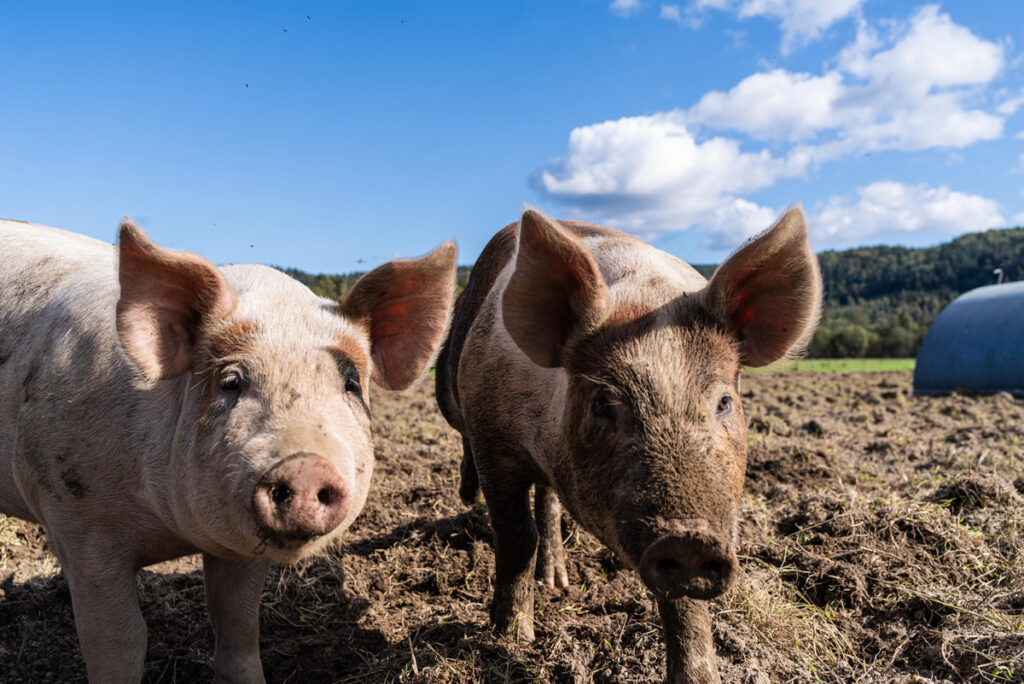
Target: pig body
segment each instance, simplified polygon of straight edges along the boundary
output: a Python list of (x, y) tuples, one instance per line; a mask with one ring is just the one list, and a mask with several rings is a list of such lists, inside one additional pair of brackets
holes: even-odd
[[(358, 514), (367, 496), (373, 460), (366, 386), (371, 376), (388, 388), (408, 385), (423, 368), (443, 333), (453, 287), (454, 245), (447, 245), (422, 260), (390, 263), (366, 276), (341, 305), (322, 299), (277, 270), (255, 265), (213, 266), (198, 256), (159, 248), (130, 223), (122, 224), (118, 247), (60, 230), (11, 221), (0, 225), (0, 450), (0, 512), (44, 524), (68, 579), (79, 638), (90, 681), (138, 681), (143, 673), (146, 635), (135, 592), (135, 574), (146, 565), (200, 551), (203, 555), (209, 610), (216, 638), (214, 668), (220, 681), (263, 681), (258, 644), (258, 602), (270, 559), (291, 562), (317, 552), (346, 529)], [(385, 341), (381, 326), (393, 328)]]
[[(673, 681), (718, 681), (706, 600), (724, 592), (737, 572), (733, 539), (746, 459), (746, 429), (739, 398), (740, 365), (763, 365), (787, 354), (812, 332), (820, 300), (820, 276), (808, 247), (802, 213), (797, 209), (736, 253), (708, 282), (686, 263), (624, 233), (582, 222), (555, 222), (532, 210), (497, 234), (485, 248), (456, 307), (450, 334), (437, 362), (437, 399), (447, 421), (464, 435), (461, 498), (470, 503), (482, 488), (495, 532), (496, 581), (490, 616), (496, 629), (532, 639), (533, 575), (550, 586), (568, 587), (560, 530), (561, 505), (639, 574), (656, 597), (666, 632), (668, 680)], [(534, 514), (530, 514), (530, 485), (535, 486)]]

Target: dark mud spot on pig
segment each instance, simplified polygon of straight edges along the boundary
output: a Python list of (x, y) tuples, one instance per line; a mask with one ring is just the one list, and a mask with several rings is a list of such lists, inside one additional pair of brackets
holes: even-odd
[(79, 472), (74, 468), (65, 468), (60, 473), (61, 480), (69, 493), (76, 498), (82, 498), (88, 493), (88, 489), (85, 484)]
[[(1024, 503), (1024, 456), (1015, 438), (1024, 422), (1024, 402), (984, 396), (912, 397), (910, 374), (800, 374), (744, 376), (744, 410), (750, 419), (749, 458), (738, 537), (741, 568), (735, 588), (710, 605), (722, 682), (1017, 682), (1024, 667)], [(484, 505), (464, 506), (458, 496), (462, 442), (434, 408), (430, 383), (407, 394), (375, 393), (374, 428), (378, 458), (367, 506), (337, 551), (288, 569), (275, 565), (264, 588), (260, 645), (268, 681), (339, 682), (659, 682), (664, 675), (664, 645), (656, 607), (637, 576), (566, 516), (563, 527), (570, 590), (536, 589), (536, 641), (530, 645), (492, 636), (486, 619), (495, 572), (491, 530)], [(0, 681), (85, 681), (66, 586), (40, 527), (0, 522)], [(146, 681), (211, 681), (212, 635), (206, 613), (200, 560), (192, 556), (140, 572), (139, 593), (149, 632)], [(59, 476), (63, 463), (51, 479), (69, 501)]]

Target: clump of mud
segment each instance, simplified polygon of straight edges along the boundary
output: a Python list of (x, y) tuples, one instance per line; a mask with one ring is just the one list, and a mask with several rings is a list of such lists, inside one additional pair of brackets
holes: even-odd
[(991, 475), (987, 477), (972, 475), (961, 475), (941, 485), (930, 495), (928, 500), (948, 506), (955, 512), (968, 511), (995, 506), (1005, 506), (1015, 503), (1019, 503), (1020, 497), (1012, 484), (997, 476)]
[[(722, 682), (1020, 682), (1024, 666), (1024, 501), (1024, 458), (1018, 445), (1024, 422), (1024, 401), (986, 396), (912, 397), (910, 374), (786, 374), (744, 377), (744, 408), (750, 420), (748, 473), (740, 529), (741, 576), (734, 589), (711, 605)], [(269, 682), (652, 682), (663, 678), (664, 647), (656, 607), (637, 576), (567, 517), (563, 523), (571, 588), (564, 592), (537, 588), (537, 640), (530, 645), (491, 636), (486, 616), (494, 569), (491, 531), (484, 506), (463, 507), (457, 494), (461, 442), (436, 411), (429, 384), (409, 394), (373, 396), (378, 455), (371, 498), (342, 548), (295, 568), (275, 567), (265, 589), (261, 617), (261, 654)], [(0, 682), (84, 681), (66, 583), (38, 526), (0, 521)], [(210, 680), (212, 646), (198, 559), (189, 558), (149, 568), (140, 575), (139, 594), (149, 629), (148, 682)]]

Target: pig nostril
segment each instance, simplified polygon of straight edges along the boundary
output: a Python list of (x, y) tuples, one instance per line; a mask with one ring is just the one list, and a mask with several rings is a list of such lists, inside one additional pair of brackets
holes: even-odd
[(332, 506), (338, 499), (336, 490), (330, 487), (325, 487), (318, 491), (317, 497), (320, 503), (326, 506)]
[(669, 558), (660, 558), (655, 563), (655, 569), (658, 574), (663, 577), (668, 577), (673, 575), (678, 571), (679, 566), (675, 559)]
[(284, 484), (273, 485), (270, 491), (271, 499), (275, 505), (280, 506), (284, 505), (291, 499), (292, 493), (290, 488)]
[(704, 576), (713, 581), (717, 581), (724, 575), (722, 565), (719, 561), (707, 561), (701, 565), (700, 571)]

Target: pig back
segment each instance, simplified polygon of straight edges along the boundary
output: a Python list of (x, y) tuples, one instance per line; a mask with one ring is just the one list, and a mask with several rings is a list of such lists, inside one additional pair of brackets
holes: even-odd
[(110, 244), (57, 229), (12, 221), (0, 221), (0, 330), (0, 510), (32, 520), (40, 519), (39, 502), (43, 495), (67, 503), (82, 502), (103, 490), (140, 485), (135, 456), (140, 440), (135, 426), (140, 408), (136, 374), (121, 351), (116, 332), (115, 311), (119, 291), (115, 248)]
[(465, 431), (464, 417), (460, 406), (459, 383), (459, 366), (467, 336), (484, 304), (491, 293), (497, 278), (515, 253), (517, 224), (510, 224), (497, 233), (487, 244), (472, 268), (467, 285), (456, 301), (449, 332), (438, 355), (435, 374), (436, 397), (442, 413), (451, 426), (460, 431)]

